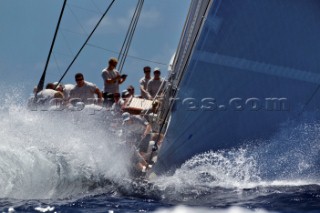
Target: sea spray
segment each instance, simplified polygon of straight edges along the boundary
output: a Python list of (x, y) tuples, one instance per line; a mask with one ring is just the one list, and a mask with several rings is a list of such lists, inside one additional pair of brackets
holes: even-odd
[(11, 96), (5, 95), (2, 99), (0, 110), (0, 139), (1, 143), (0, 152), (0, 183), (1, 197), (24, 199), (37, 199), (64, 198), (74, 196), (78, 194), (89, 193), (98, 187), (103, 187), (111, 181), (120, 182), (124, 178), (128, 176), (129, 160), (129, 155), (122, 146), (120, 141), (110, 131), (102, 111), (93, 113), (81, 112), (51, 111), (32, 111), (28, 110)]
[(319, 169), (320, 163), (319, 159), (320, 155), (320, 141), (319, 137), (320, 133), (320, 124), (316, 122), (309, 123), (305, 122), (298, 123), (294, 122), (290, 122), (276, 134), (267, 141), (259, 141), (256, 146), (252, 147), (248, 150), (250, 156), (254, 158), (259, 168), (259, 175), (263, 181), (295, 181), (299, 182), (301, 181), (312, 183), (319, 183)]
[(251, 183), (256, 183), (260, 181), (258, 174), (257, 166), (255, 160), (251, 157), (247, 155), (247, 149), (240, 149), (238, 150), (234, 150), (215, 152), (210, 151), (196, 156), (186, 162), (178, 169), (175, 172), (172, 176), (162, 176), (155, 180), (155, 182), (163, 191), (172, 190), (174, 189), (175, 193), (179, 192), (185, 196), (191, 192), (198, 194), (206, 193), (217, 187), (228, 188), (233, 189), (239, 187), (249, 187)]
[(190, 204), (193, 200), (197, 200), (203, 203), (211, 203), (211, 197), (215, 197), (216, 204), (219, 205), (217, 199), (242, 202), (244, 200), (252, 199), (261, 194), (266, 195), (275, 193), (279, 190), (289, 191), (294, 190), (298, 187), (305, 186), (305, 187), (314, 185), (318, 188), (320, 184), (319, 171), (320, 144), (319, 146), (320, 125), (317, 123), (291, 123), (269, 139), (271, 140), (259, 141), (248, 141), (245, 146), (228, 150), (210, 151), (197, 155), (187, 161), (171, 175), (163, 175), (152, 180), (157, 187), (162, 191), (162, 196), (164, 200), (182, 202)]

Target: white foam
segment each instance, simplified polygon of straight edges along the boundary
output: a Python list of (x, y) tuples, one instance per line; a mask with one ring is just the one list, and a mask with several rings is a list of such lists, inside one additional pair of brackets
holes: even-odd
[(225, 209), (218, 209), (200, 208), (193, 207), (179, 206), (173, 207), (175, 208), (160, 209), (156, 211), (153, 212), (156, 213), (199, 213), (270, 213), (272, 212), (261, 209), (256, 209), (252, 210), (240, 207), (232, 207)]
[(53, 207), (48, 206), (46, 207), (36, 207), (35, 210), (41, 212), (45, 213), (43, 212), (49, 212), (54, 211), (55, 208)]

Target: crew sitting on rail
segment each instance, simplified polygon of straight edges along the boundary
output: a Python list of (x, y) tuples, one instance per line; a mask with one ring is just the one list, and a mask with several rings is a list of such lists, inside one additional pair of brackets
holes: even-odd
[(135, 97), (135, 93), (134, 95), (135, 90), (133, 86), (131, 85), (130, 84), (127, 88), (127, 90), (131, 96), (131, 97)]
[(34, 96), (33, 94), (28, 100), (27, 107), (32, 110), (37, 110), (37, 107), (40, 107), (44, 109), (48, 109), (51, 106), (57, 106), (61, 107), (63, 104), (63, 98), (64, 98), (63, 94), (59, 92), (54, 90), (54, 84), (52, 83), (48, 83), (45, 89), (39, 92), (37, 87), (34, 88), (33, 92)]
[(125, 111), (122, 115), (123, 121), (123, 129), (125, 133), (126, 137), (126, 142), (131, 144), (138, 145), (143, 138), (149, 133), (152, 131), (151, 126), (145, 119), (135, 115), (130, 115), (130, 113), (126, 112)]
[(132, 96), (131, 95), (127, 90), (123, 90), (121, 94), (122, 102), (122, 111), (124, 111), (126, 106), (127, 106)]
[(82, 102), (85, 104), (91, 104), (95, 103), (96, 97), (95, 99), (95, 95), (97, 96), (98, 100), (98, 104), (101, 104), (102, 102), (102, 95), (100, 91), (95, 84), (85, 81), (82, 73), (77, 73), (75, 76), (75, 78), (76, 84), (74, 88), (70, 90), (70, 97), (69, 101), (71, 104), (75, 104), (78, 102)]
[(120, 94), (121, 93), (114, 93), (113, 98), (114, 96), (114, 102), (111, 108), (112, 114), (117, 117), (120, 117), (122, 114), (122, 106), (124, 102), (123, 98), (122, 100)]
[(142, 171), (143, 174), (148, 168), (149, 168), (147, 163), (143, 157), (139, 152), (137, 148), (137, 147), (145, 136), (150, 133), (151, 129), (151, 127), (148, 123), (148, 122), (138, 116), (132, 115), (131, 115), (127, 112), (126, 112), (122, 114), (123, 122), (123, 128), (126, 139), (126, 143), (127, 143), (129, 148), (129, 152), (133, 155), (131, 160), (134, 166), (133, 165), (133, 170), (131, 171), (134, 176), (140, 176)]
[(46, 89), (43, 90), (37, 93), (36, 98), (37, 102), (35, 103), (40, 106), (40, 105), (47, 108), (51, 106), (56, 106), (60, 107), (63, 105), (63, 101), (64, 97), (63, 93), (55, 90), (53, 89), (54, 87), (53, 83), (49, 83), (46, 85)]
[(65, 100), (69, 100), (70, 95), (70, 91), (74, 88), (74, 85), (72, 84), (65, 84), (65, 85), (61, 83), (55, 82), (54, 81), (55, 90), (58, 91), (62, 92), (64, 95)]

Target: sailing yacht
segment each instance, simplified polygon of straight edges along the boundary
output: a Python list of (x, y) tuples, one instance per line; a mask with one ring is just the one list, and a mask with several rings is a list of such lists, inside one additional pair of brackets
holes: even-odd
[[(320, 36), (320, 18), (318, 9), (320, 4), (317, 0), (304, 1), (298, 0), (244, 0), (240, 1), (226, 0), (192, 0), (179, 45), (170, 68), (166, 90), (160, 110), (157, 114), (160, 123), (159, 132), (166, 136), (159, 152), (156, 164), (152, 169), (157, 173), (173, 170), (195, 155), (209, 151), (236, 149), (249, 144), (254, 146), (265, 143), (284, 128), (294, 123), (313, 122), (319, 119), (320, 81), (319, 66), (320, 44), (317, 40)], [(137, 104), (131, 102), (127, 111), (140, 113), (143, 109), (150, 108), (151, 102), (147, 103), (137, 100)], [(70, 64), (58, 83), (62, 80), (113, 3), (112, 2)], [(38, 92), (43, 87), (46, 67), (38, 85)], [(140, 12), (137, 12), (130, 31), (134, 31)], [(125, 53), (119, 55), (126, 55), (133, 35), (125, 43)], [(137, 11), (141, 11), (143, 1), (139, 1), (137, 5)], [(47, 64), (51, 57), (49, 53)], [(55, 35), (59, 27), (59, 20)], [(125, 60), (124, 56), (122, 66)]]
[(193, 0), (188, 15), (172, 67), (162, 113), (162, 118), (166, 131), (165, 138), (153, 171), (160, 173), (173, 170), (195, 155), (211, 150), (213, 151), (235, 149), (248, 144), (258, 146), (262, 141), (266, 143), (275, 135), (288, 126), (296, 123), (317, 121), (319, 117), (320, 97), (319, 89), (320, 85), (320, 41), (320, 18), (319, 14), (320, 2), (316, 0), (305, 1), (297, 0), (243, 0), (239, 1), (229, 0)]

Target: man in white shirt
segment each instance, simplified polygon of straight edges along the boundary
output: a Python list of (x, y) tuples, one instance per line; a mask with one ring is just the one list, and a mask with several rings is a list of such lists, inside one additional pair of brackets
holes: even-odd
[(154, 99), (156, 95), (161, 96), (163, 92), (164, 85), (162, 84), (165, 84), (165, 80), (164, 79), (160, 77), (161, 73), (160, 69), (156, 67), (154, 70), (154, 75), (153, 79), (151, 79), (148, 83), (147, 89), (148, 95), (148, 99)]
[(102, 72), (102, 77), (104, 81), (104, 91), (103, 89), (104, 105), (106, 106), (110, 106), (112, 105), (114, 101), (113, 94), (118, 93), (119, 93), (119, 85), (123, 83), (125, 81), (126, 77), (125, 75), (121, 76), (120, 77), (120, 73), (115, 69), (117, 65), (118, 62), (116, 58), (110, 58), (109, 62), (108, 63), (108, 67), (103, 69)]
[(64, 97), (62, 93), (58, 91), (54, 90), (55, 87), (53, 83), (48, 83), (46, 86), (46, 88), (39, 92), (37, 92), (37, 87), (35, 87), (33, 93), (34, 91), (35, 96), (30, 97), (28, 101), (28, 107), (33, 110), (37, 110), (36, 108), (39, 106), (46, 108), (48, 108), (52, 105), (62, 105)]
[(52, 83), (55, 85), (55, 90), (58, 91), (62, 92), (64, 96), (64, 99), (67, 100), (69, 99), (71, 89), (75, 88), (74, 87), (74, 85), (72, 84), (67, 84), (63, 85), (61, 82), (60, 84), (57, 82)]
[(60, 92), (52, 89), (45, 89), (39, 92), (38, 92), (36, 97), (37, 99), (37, 105), (41, 107), (43, 107), (43, 109), (50, 108), (48, 107), (54, 106), (61, 107), (63, 104), (63, 97), (64, 99), (63, 93)]
[(102, 95), (100, 91), (95, 84), (85, 81), (82, 73), (77, 73), (75, 76), (75, 78), (76, 84), (74, 88), (70, 90), (70, 101), (71, 103), (80, 101), (86, 104), (90, 104), (94, 103), (95, 95), (97, 95), (99, 104), (102, 103)]
[(149, 80), (150, 82), (151, 77), (150, 72), (151, 74), (151, 67), (149, 66), (145, 66), (143, 69), (145, 76), (142, 78), (141, 78), (139, 82), (140, 84), (141, 98), (146, 99), (150, 98), (148, 96), (147, 87)]

